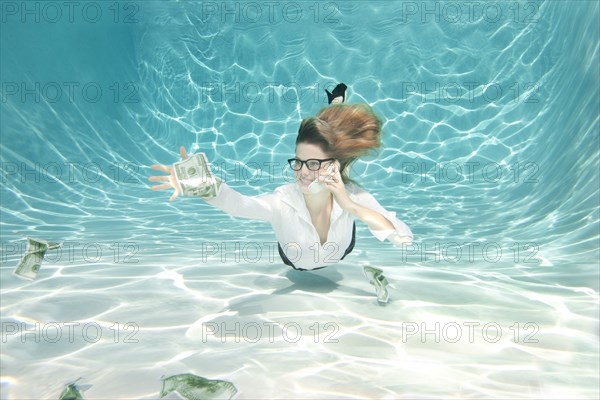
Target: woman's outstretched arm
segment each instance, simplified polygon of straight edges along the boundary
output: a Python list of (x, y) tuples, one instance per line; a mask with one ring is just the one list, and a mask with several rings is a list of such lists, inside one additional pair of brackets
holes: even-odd
[[(277, 200), (277, 194), (273, 193), (266, 194), (254, 197), (243, 195), (233, 189), (216, 177), (220, 185), (219, 193), (213, 199), (203, 199), (208, 203), (235, 217), (267, 221), (271, 221), (273, 213), (273, 207)], [(181, 194), (177, 184), (177, 178), (173, 167), (164, 165), (151, 165), (152, 169), (163, 171), (169, 174), (168, 176), (150, 176), (149, 180), (155, 182), (167, 182), (152, 187), (153, 190), (161, 190), (173, 188), (174, 192), (168, 201), (173, 201)], [(185, 148), (181, 145), (180, 150), (181, 156), (184, 160), (188, 158)]]
[(274, 193), (263, 194), (258, 196), (247, 196), (240, 193), (233, 189), (228, 185), (217, 177), (216, 179), (220, 181), (220, 190), (217, 196), (211, 199), (203, 199), (208, 203), (235, 217), (258, 220), (271, 221), (273, 213), (273, 208), (277, 201), (277, 195)]

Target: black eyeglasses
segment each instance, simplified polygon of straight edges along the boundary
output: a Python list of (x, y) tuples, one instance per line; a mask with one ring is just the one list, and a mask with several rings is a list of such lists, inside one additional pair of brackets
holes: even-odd
[(323, 162), (332, 161), (336, 158), (320, 159), (315, 159), (301, 160), (297, 158), (288, 159), (288, 163), (293, 170), (298, 171), (302, 169), (302, 164), (306, 163), (308, 169), (311, 170), (316, 171), (320, 169)]

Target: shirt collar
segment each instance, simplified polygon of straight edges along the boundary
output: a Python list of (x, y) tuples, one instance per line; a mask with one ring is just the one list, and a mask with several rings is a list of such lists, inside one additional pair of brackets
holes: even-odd
[[(311, 218), (305, 202), (303, 194), (297, 183), (292, 183), (283, 187), (284, 196), (280, 199), (298, 211), (299, 215), (308, 222), (312, 224)], [(334, 196), (330, 220), (330, 222), (334, 222), (342, 215), (343, 211), (336, 201)]]

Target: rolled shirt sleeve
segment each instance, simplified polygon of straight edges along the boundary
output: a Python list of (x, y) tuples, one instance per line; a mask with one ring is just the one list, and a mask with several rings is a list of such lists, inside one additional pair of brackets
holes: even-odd
[(391, 234), (396, 233), (399, 237), (410, 238), (411, 243), (413, 239), (413, 234), (409, 227), (402, 221), (396, 217), (396, 212), (389, 211), (380, 205), (373, 195), (356, 186), (355, 187), (355, 192), (351, 198), (357, 203), (363, 206), (379, 213), (392, 223), (395, 229), (386, 229), (382, 230), (374, 229), (369, 226), (369, 229), (374, 236), (380, 241), (386, 240)]

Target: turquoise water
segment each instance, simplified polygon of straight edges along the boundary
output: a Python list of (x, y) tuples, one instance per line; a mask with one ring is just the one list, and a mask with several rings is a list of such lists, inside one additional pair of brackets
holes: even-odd
[[(599, 305), (599, 75), (598, 3), (593, 1), (490, 2), (471, 10), (466, 2), (364, 2), (196, 3), (184, 2), (82, 2), (72, 10), (60, 2), (3, 2), (1, 32), (1, 242), (2, 399), (57, 398), (64, 384), (81, 377), (87, 399), (159, 398), (161, 376), (188, 372), (236, 384), (239, 398), (599, 398)], [(348, 84), (348, 103), (368, 102), (384, 121), (383, 149), (358, 163), (351, 174), (384, 205), (412, 228), (416, 245), (403, 249), (375, 240), (364, 223), (357, 221), (356, 249), (336, 266), (313, 272), (297, 272), (283, 264), (277, 255), (275, 237), (267, 223), (232, 218), (198, 199), (180, 198), (169, 204), (170, 191), (150, 191), (151, 163), (171, 164), (179, 159), (178, 147), (205, 152), (215, 171), (237, 191), (254, 196), (291, 181), (284, 161), (292, 156), (299, 122), (327, 105), (325, 90), (339, 82)], [(48, 253), (35, 282), (22, 280), (12, 274), (25, 248), (25, 235), (64, 243), (62, 250)], [(360, 265), (366, 260), (383, 269), (392, 286), (389, 305), (379, 306)]]

